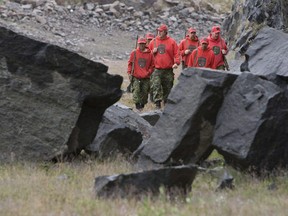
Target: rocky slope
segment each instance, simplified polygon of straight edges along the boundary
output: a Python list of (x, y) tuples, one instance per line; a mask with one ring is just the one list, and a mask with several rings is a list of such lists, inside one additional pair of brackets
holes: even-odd
[(0, 6), (1, 18), (1, 23), (15, 29), (22, 31), (31, 37), (37, 38), (45, 42), (56, 44), (78, 53), (90, 59), (98, 61), (105, 59), (127, 59), (128, 55), (135, 45), (135, 39), (137, 35), (143, 36), (147, 31), (155, 32), (157, 27), (162, 23), (166, 23), (169, 27), (169, 34), (179, 42), (184, 36), (186, 29), (192, 26), (196, 28), (199, 36), (206, 36), (212, 25), (221, 25), (225, 15), (219, 12), (217, 5), (213, 5), (199, 1), (158, 1), (148, 0), (139, 2), (135, 1), (105, 1), (104, 5), (102, 1), (96, 1), (79, 5), (59, 5), (53, 0), (23, 0), (21, 1), (7, 1)]

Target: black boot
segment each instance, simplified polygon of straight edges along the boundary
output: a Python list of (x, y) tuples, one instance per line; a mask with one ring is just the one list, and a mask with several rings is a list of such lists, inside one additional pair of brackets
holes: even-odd
[(161, 109), (161, 101), (159, 100), (160, 101), (156, 101), (155, 104), (157, 109)]
[(137, 110), (140, 111), (142, 111), (144, 106), (142, 104), (138, 103), (135, 104)]

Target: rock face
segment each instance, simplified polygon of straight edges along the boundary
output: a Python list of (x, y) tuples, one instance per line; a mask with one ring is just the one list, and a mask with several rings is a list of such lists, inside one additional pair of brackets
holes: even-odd
[[(224, 16), (219, 14), (214, 7), (204, 1), (179, 1), (172, 3), (168, 3), (163, 0), (146, 0), (138, 1), (134, 0), (116, 1), (105, 0), (101, 1), (78, 1), (82, 3), (71, 5), (59, 5), (53, 0), (45, 1), (28, 0), (32, 3), (26, 1), (14, 0), (12, 1), (6, 1), (0, 5), (0, 23), (1, 21), (14, 25), (23, 25), (22, 27), (27, 29), (29, 33), (41, 35), (47, 40), (52, 37), (57, 39), (53, 40), (63, 46), (78, 53), (80, 51), (87, 56), (87, 58), (99, 61), (103, 58), (124, 59), (129, 59), (130, 50), (135, 46), (133, 46), (136, 35), (144, 35), (148, 32), (156, 33), (155, 30), (161, 23), (167, 24), (169, 28), (169, 35), (173, 37), (178, 42), (183, 39), (185, 31), (192, 26), (197, 29), (197, 33), (199, 37), (207, 36), (211, 26), (222, 23)], [(105, 48), (100, 52), (97, 48), (103, 46), (103, 39), (98, 39), (97, 34), (108, 40), (112, 48), (117, 47), (117, 49)], [(120, 40), (115, 41), (115, 35), (120, 32), (126, 32), (125, 37)], [(66, 1), (59, 0), (58, 3)]]
[(185, 195), (191, 190), (191, 186), (193, 182), (197, 172), (197, 167), (192, 165), (187, 166), (182, 166), (152, 170), (136, 173), (115, 175), (113, 176), (100, 176), (95, 179), (95, 192), (98, 197), (109, 198), (107, 197), (114, 198), (140, 197), (143, 195), (158, 195), (160, 191), (160, 187), (164, 187), (171, 196), (174, 197), (177, 195)]
[(0, 82), (1, 86), (0, 103), (0, 113), (1, 117), (0, 130), (0, 149), (1, 153), (0, 160), (8, 160), (12, 154), (17, 158), (31, 160), (41, 160), (49, 158), (68, 144), (68, 152), (76, 153), (92, 142), (96, 134), (98, 126), (105, 109), (118, 100), (122, 93), (120, 89), (123, 77), (107, 75), (107, 66), (89, 60), (77, 54), (54, 45), (41, 42), (10, 30), (4, 26), (0, 26)]
[(223, 24), (223, 28), (227, 33), (227, 39), (232, 46), (233, 49), (238, 48), (241, 54), (245, 53), (251, 42), (257, 34), (259, 29), (266, 25), (273, 28), (286, 31), (288, 26), (288, 2), (285, 0), (247, 0), (243, 1), (235, 0), (232, 10), (231, 14), (225, 19)]
[(246, 53), (249, 57), (249, 66), (251, 73), (259, 75), (264, 76), (268, 78), (272, 78), (276, 76), (287, 78), (288, 76), (288, 69), (287, 71), (288, 65), (287, 57), (288, 49), (288, 34), (284, 33), (281, 31), (271, 28), (267, 27), (260, 30), (257, 36), (253, 41), (253, 46), (250, 46)]
[(188, 68), (182, 72), (179, 78), (179, 83), (172, 90), (169, 96), (168, 101), (161, 117), (153, 128), (150, 139), (137, 150), (140, 152), (140, 158), (138, 162), (139, 166), (145, 164), (147, 160), (156, 164), (183, 163), (197, 163), (209, 148), (211, 144), (216, 117), (218, 111), (221, 106), (223, 99), (225, 90), (229, 88), (238, 75), (222, 72), (210, 70), (192, 68)]
[(238, 77), (225, 98), (222, 106), (217, 117), (213, 142), (216, 148), (225, 158), (227, 162), (238, 168), (245, 169), (254, 169), (258, 170), (263, 169), (269, 170), (281, 165), (287, 164), (288, 160), (288, 146), (287, 142), (288, 136), (288, 101), (283, 90), (276, 85), (269, 81), (261, 79), (257, 76), (248, 73), (244, 73)]
[(137, 149), (144, 139), (148, 139), (150, 137), (150, 133), (151, 127), (149, 123), (142, 118), (136, 113), (129, 109), (124, 109), (120, 107), (116, 106), (110, 106), (105, 112), (102, 119), (96, 136), (93, 142), (89, 145), (85, 147), (85, 151), (95, 154), (102, 159), (115, 155), (115, 153), (119, 152), (126, 155), (130, 155)]

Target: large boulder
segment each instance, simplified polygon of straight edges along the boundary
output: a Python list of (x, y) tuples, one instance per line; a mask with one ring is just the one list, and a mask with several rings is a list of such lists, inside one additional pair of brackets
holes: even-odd
[(236, 80), (229, 91), (218, 114), (214, 135), (213, 144), (216, 148), (224, 157), (227, 162), (237, 168), (245, 170), (254, 170), (258, 171), (265, 170), (270, 170), (280, 165), (286, 165), (288, 161), (288, 146), (287, 142), (288, 138), (288, 101), (283, 90), (273, 83), (262, 79), (250, 73), (242, 73)]
[(102, 176), (96, 177), (94, 186), (97, 197), (108, 198), (119, 198), (140, 197), (144, 195), (159, 195), (161, 186), (165, 188), (172, 199), (178, 195), (184, 196), (191, 190), (193, 182), (197, 172), (197, 167), (193, 165), (186, 166), (170, 167), (166, 168), (150, 170), (136, 173), (124, 174), (109, 176)]
[(29, 160), (42, 160), (51, 158), (57, 152), (61, 152), (65, 149), (66, 153), (79, 153), (84, 147), (92, 142), (96, 134), (100, 122), (105, 109), (114, 103), (120, 98), (122, 93), (120, 89), (122, 82), (122, 77), (107, 74), (107, 66), (87, 59), (77, 54), (60, 47), (33, 39), (19, 32), (13, 31), (4, 25), (0, 27), (0, 83), (1, 87), (0, 102), (0, 113), (1, 117), (0, 130), (0, 149), (1, 153), (0, 161), (15, 158)]
[(178, 84), (172, 90), (168, 98), (168, 101), (160, 118), (153, 128), (150, 139), (141, 145), (137, 151), (140, 155), (138, 163), (139, 167), (151, 166), (151, 162), (155, 164), (163, 164), (196, 163), (201, 159), (210, 148), (212, 140), (214, 127), (218, 111), (221, 106), (224, 96), (225, 91), (229, 88), (238, 75), (235, 74), (207, 69), (193, 68), (188, 68), (181, 73)]
[(271, 79), (277, 75), (286, 78), (288, 77), (288, 69), (287, 71), (288, 65), (287, 57), (288, 49), (288, 34), (284, 33), (281, 31), (271, 28), (267, 27), (260, 30), (257, 36), (253, 41), (253, 44), (248, 49), (246, 53), (249, 57), (249, 68), (251, 73), (266, 77)]
[(117, 153), (121, 153), (128, 156), (130, 155), (137, 149), (144, 139), (148, 139), (150, 137), (151, 125), (147, 121), (142, 118), (136, 113), (129, 109), (125, 109), (118, 106), (110, 106), (105, 112), (102, 119), (96, 136), (93, 142), (89, 145), (85, 147), (85, 151), (89, 153), (97, 156), (102, 159), (113, 156)]

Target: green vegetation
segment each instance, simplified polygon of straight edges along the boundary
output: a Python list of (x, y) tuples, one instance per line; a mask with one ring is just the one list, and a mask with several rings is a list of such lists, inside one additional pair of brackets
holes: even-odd
[(0, 215), (73, 215), (144, 215), (164, 215), (230, 215), (286, 215), (288, 199), (288, 173), (279, 173), (278, 177), (261, 180), (249, 175), (235, 171), (231, 171), (235, 179), (235, 189), (215, 192), (218, 182), (218, 178), (208, 173), (199, 173), (196, 178), (193, 184), (193, 189), (185, 201), (181, 200), (172, 202), (167, 200), (163, 192), (159, 197), (153, 199), (146, 196), (142, 201), (123, 199), (106, 200), (96, 198), (93, 190), (95, 177), (102, 175), (110, 175), (118, 173), (128, 173), (133, 171), (132, 165), (121, 158), (103, 162), (87, 159), (70, 163), (49, 164), (49, 163), (38, 164), (28, 163), (13, 163), (0, 166)]

